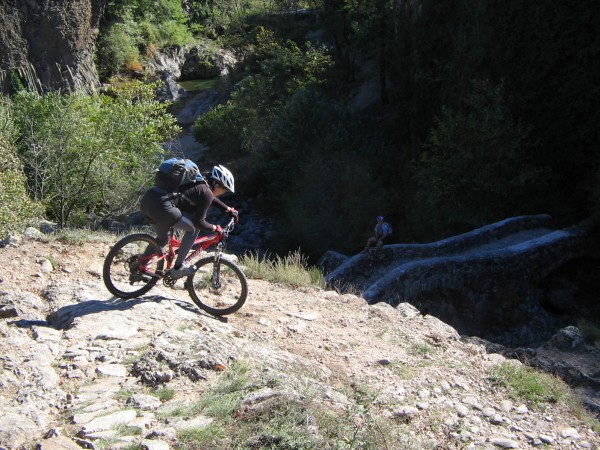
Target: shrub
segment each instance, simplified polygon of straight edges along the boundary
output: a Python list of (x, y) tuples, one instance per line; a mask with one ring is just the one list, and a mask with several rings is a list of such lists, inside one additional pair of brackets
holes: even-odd
[(33, 197), (43, 203), (51, 217), (62, 226), (69, 224), (71, 219), (92, 212), (101, 219), (130, 212), (160, 159), (161, 143), (173, 137), (177, 130), (174, 117), (166, 113), (166, 105), (154, 100), (155, 85), (144, 85), (138, 81), (115, 86), (110, 95), (87, 96), (79, 94), (62, 96), (58, 93), (40, 94), (21, 92), (14, 99), (17, 123), (21, 134), (19, 154), (27, 164), (28, 185)]
[(21, 163), (14, 150), (0, 134), (0, 238), (5, 237), (9, 232), (17, 230), (38, 218), (42, 212), (40, 204), (32, 201), (28, 195), (26, 187), (26, 179), (24, 175)]
[(138, 26), (132, 20), (125, 23), (116, 23), (110, 26), (101, 36), (98, 41), (98, 51), (99, 67), (101, 76), (106, 77), (125, 69), (134, 65), (140, 65), (140, 54), (138, 46), (141, 41)]
[(584, 319), (580, 319), (577, 324), (577, 326), (585, 342), (596, 347), (600, 348), (600, 326), (594, 322)]
[(437, 224), (437, 232), (453, 225), (460, 227), (453, 231), (464, 231), (528, 209), (531, 204), (535, 202), (533, 192), (543, 188), (543, 176), (528, 159), (526, 131), (512, 120), (505, 105), (503, 85), (493, 86), (487, 81), (473, 82), (472, 91), (460, 107), (443, 109), (429, 137), (425, 150), (416, 167), (416, 199), (413, 211), (417, 228), (433, 223)]

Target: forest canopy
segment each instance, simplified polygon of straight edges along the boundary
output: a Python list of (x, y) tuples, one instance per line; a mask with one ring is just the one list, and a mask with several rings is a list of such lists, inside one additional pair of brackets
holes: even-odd
[[(393, 222), (396, 242), (434, 240), (515, 215), (549, 213), (562, 226), (600, 217), (599, 85), (600, 73), (600, 10), (595, 2), (467, 0), (462, 2), (369, 0), (360, 2), (336, 0), (311, 1), (109, 0), (98, 41), (97, 63), (102, 77), (144, 75), (144, 62), (169, 46), (204, 43), (206, 48), (227, 48), (240, 61), (231, 77), (231, 94), (225, 102), (200, 118), (194, 127), (197, 140), (210, 146), (208, 158), (232, 164), (242, 195), (256, 199), (255, 206), (278, 218), (275, 249), (301, 248), (314, 257), (329, 249), (352, 253), (362, 246), (380, 213)], [(174, 124), (164, 108), (144, 93), (134, 99), (126, 91), (108, 97), (52, 96), (38, 98), (17, 88), (11, 100), (16, 128), (22, 132), (9, 147), (21, 157), (30, 197), (43, 204), (51, 219), (70, 224), (89, 208), (109, 215), (107, 191), (81, 205), (58, 188), (60, 173), (41, 173), (31, 162), (40, 141), (106, 169), (115, 159), (124, 170), (139, 162), (141, 171), (134, 170), (135, 187), (118, 195), (132, 196), (121, 204), (133, 205), (149, 162), (147, 151), (157, 152), (159, 140), (173, 136)], [(70, 141), (59, 140), (58, 130), (72, 130)], [(40, 174), (45, 180), (43, 199), (36, 184)], [(78, 130), (88, 130), (89, 139), (77, 138)], [(104, 186), (107, 179), (97, 178), (93, 186)], [(116, 125), (127, 122), (129, 133)]]

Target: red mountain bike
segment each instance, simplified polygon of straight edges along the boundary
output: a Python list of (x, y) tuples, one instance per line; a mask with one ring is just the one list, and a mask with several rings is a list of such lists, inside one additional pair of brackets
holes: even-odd
[[(103, 279), (108, 290), (117, 297), (127, 299), (138, 297), (146, 293), (162, 279), (164, 285), (172, 288), (177, 282), (169, 276), (167, 271), (172, 265), (181, 243), (175, 236), (175, 230), (171, 228), (166, 252), (159, 246), (154, 237), (148, 234), (133, 234), (118, 241), (111, 249), (105, 259), (103, 269)], [(240, 309), (246, 301), (248, 290), (247, 280), (241, 268), (223, 255), (224, 244), (235, 223), (233, 219), (223, 228), (223, 233), (198, 237), (185, 261), (187, 263), (215, 244), (214, 255), (202, 258), (193, 264), (195, 271), (185, 279), (185, 286), (194, 303), (204, 311), (217, 316), (230, 314)]]

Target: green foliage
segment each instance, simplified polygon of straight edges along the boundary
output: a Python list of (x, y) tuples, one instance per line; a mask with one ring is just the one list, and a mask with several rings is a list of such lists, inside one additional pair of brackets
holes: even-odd
[(10, 94), (14, 94), (18, 92), (26, 89), (26, 84), (22, 77), (18, 73), (16, 70), (11, 70), (9, 77), (9, 90)]
[(241, 106), (232, 101), (230, 101), (226, 104), (222, 105), (218, 105), (202, 116), (194, 125), (194, 133), (196, 140), (208, 144), (212, 149), (211, 153), (216, 154), (221, 158), (229, 159), (233, 157), (249, 153), (249, 148), (251, 144), (246, 145), (244, 141), (244, 135), (249, 126), (255, 122), (257, 113), (255, 109)]
[(222, 441), (226, 436), (224, 430), (219, 426), (212, 423), (202, 427), (183, 428), (179, 431), (177, 436), (178, 440), (177, 447), (183, 450), (202, 450), (208, 448), (217, 448), (218, 443)]
[(554, 403), (563, 402), (570, 394), (569, 387), (560, 379), (550, 374), (539, 372), (529, 367), (518, 364), (508, 362), (499, 365), (494, 368), (491, 374), (492, 381), (508, 389), (510, 395), (519, 400), (523, 400), (534, 406), (541, 406), (545, 403)]
[[(346, 408), (330, 408), (311, 390), (299, 385), (293, 377), (240, 360), (231, 365), (202, 396), (199, 400), (170, 412), (169, 417), (175, 415), (188, 417), (204, 414), (214, 419), (208, 426), (180, 430), (177, 437), (179, 446), (183, 449), (248, 449), (253, 448), (288, 449), (341, 449), (416, 448), (412, 439), (394, 423), (380, 416), (373, 405), (379, 394), (364, 386), (358, 386), (354, 383), (347, 389), (349, 401)], [(268, 387), (274, 394), (255, 402), (251, 407), (243, 406), (243, 400)], [(161, 416), (166, 417), (163, 410)]]
[(260, 29), (257, 34), (251, 60), (259, 61), (259, 71), (244, 78), (237, 86), (227, 104), (219, 106), (198, 119), (195, 125), (195, 135), (198, 141), (208, 144), (212, 154), (221, 158), (252, 154), (260, 161), (270, 159), (270, 154), (264, 153), (269, 139), (273, 122), (279, 119), (281, 112), (287, 101), (299, 92), (310, 89), (321, 84), (332, 63), (325, 49), (308, 45), (303, 49), (292, 42), (282, 43), (268, 30)]
[(156, 389), (152, 393), (152, 395), (156, 396), (158, 398), (163, 402), (169, 401), (169, 400), (173, 399), (175, 395), (175, 390), (172, 388), (164, 387)]
[(101, 76), (106, 77), (113, 73), (125, 70), (131, 67), (137, 67), (140, 63), (141, 55), (138, 47), (141, 42), (141, 36), (137, 24), (131, 20), (125, 22), (121, 22), (113, 24), (106, 29), (98, 39), (98, 47), (97, 56), (99, 68)]
[(166, 114), (165, 106), (152, 99), (155, 86), (135, 82), (115, 87), (111, 95), (86, 96), (78, 94), (62, 96), (58, 93), (42, 95), (22, 92), (14, 98), (16, 119), (20, 132), (19, 154), (26, 166), (29, 188), (34, 198), (43, 204), (51, 218), (63, 226), (82, 213), (93, 213), (102, 218), (116, 215), (131, 211), (135, 204), (138, 196), (160, 158), (160, 143), (174, 136), (177, 130), (172, 116)]
[(586, 343), (596, 346), (598, 348), (600, 348), (600, 326), (595, 322), (584, 319), (578, 320), (577, 326), (580, 332), (582, 337)]
[(503, 70), (507, 88), (511, 94), (511, 106), (516, 117), (531, 125), (533, 131), (541, 143), (535, 150), (535, 157), (549, 167), (549, 187), (541, 198), (551, 203), (552, 211), (567, 223), (587, 217), (590, 212), (589, 192), (597, 188), (597, 166), (598, 160), (600, 112), (592, 105), (600, 95), (597, 80), (600, 75), (600, 42), (594, 38), (593, 24), (600, 20), (600, 10), (591, 2), (580, 2), (569, 4), (554, 0), (543, 0), (522, 8), (514, 4), (502, 6), (495, 2), (490, 2), (489, 13), (493, 19), (491, 48), (493, 70)]
[(36, 202), (32, 201), (28, 195), (26, 187), (26, 180), (22, 169), (22, 165), (13, 148), (0, 133), (0, 239), (5, 237), (10, 231), (18, 231), (23, 227), (34, 221), (41, 216), (42, 211), (41, 206)]
[(112, 233), (99, 230), (92, 231), (87, 228), (63, 228), (52, 233), (43, 235), (40, 240), (47, 243), (55, 242), (57, 241), (76, 246), (82, 246), (91, 242), (97, 242), (111, 244), (115, 242), (115, 235)]
[(504, 93), (502, 85), (494, 88), (487, 82), (474, 83), (473, 91), (465, 100), (463, 107), (459, 109), (445, 108), (432, 131), (425, 150), (416, 166), (415, 173), (417, 192), (413, 218), (418, 227), (428, 221), (441, 224), (445, 229), (451, 223), (459, 231), (483, 225), (527, 209), (529, 196), (542, 186), (541, 174), (531, 167), (527, 152), (525, 131), (512, 121), (504, 105)]
[[(442, 139), (451, 132), (449, 121), (458, 121), (457, 113), (465, 116), (463, 100), (473, 94), (472, 80), (491, 80), (490, 90), (503, 85), (503, 127), (516, 126), (513, 136), (497, 136), (507, 140), (504, 151), (516, 143), (519, 132), (531, 145), (518, 145), (526, 165), (509, 184), (501, 167), (498, 176), (491, 170), (480, 171), (480, 164), (471, 165), (463, 153), (462, 174), (452, 173), (452, 168), (437, 173), (443, 180), (432, 179), (433, 189), (444, 196), (434, 200), (427, 190), (432, 186), (399, 180), (391, 183), (394, 193), (403, 193), (404, 216), (411, 218), (418, 209), (419, 219), (412, 226), (413, 234), (421, 238), (448, 234), (480, 222), (522, 213), (550, 212), (562, 223), (578, 220), (600, 209), (600, 184), (598, 148), (598, 113), (589, 102), (599, 95), (596, 80), (600, 74), (600, 46), (593, 36), (593, 23), (600, 18), (600, 11), (587, 1), (571, 5), (554, 0), (544, 0), (524, 6), (516, 4), (506, 5), (496, 1), (439, 2), (427, 0), (414, 4), (378, 0), (369, 2), (327, 3), (324, 20), (335, 43), (338, 66), (350, 83), (361, 80), (361, 71), (355, 61), (367, 58), (374, 70), (371, 76), (380, 80), (379, 101), (389, 106), (381, 116), (384, 133), (398, 144), (390, 148), (388, 158), (406, 151), (409, 158), (418, 163), (423, 143), (431, 145), (432, 129)], [(517, 190), (517, 183), (523, 183), (523, 192), (509, 203), (508, 197)], [(443, 156), (433, 154), (430, 146), (425, 159), (440, 158), (432, 164), (440, 165)], [(480, 180), (461, 186), (461, 180), (488, 177), (487, 184)], [(481, 201), (473, 195), (475, 186), (485, 192)], [(441, 192), (445, 184), (457, 190), (446, 195)], [(399, 158), (400, 172), (407, 168), (403, 158)], [(464, 214), (447, 211), (456, 206)], [(439, 120), (446, 121), (446, 130), (440, 128)], [(462, 197), (461, 188), (466, 188), (468, 196)], [(385, 122), (396, 126), (385, 130)], [(449, 164), (460, 164), (456, 157)], [(489, 169), (499, 167), (493, 161)], [(439, 204), (446, 210), (438, 213)], [(498, 205), (489, 200), (499, 198)]]
[(106, 14), (107, 23), (102, 29), (98, 41), (97, 59), (101, 75), (106, 78), (113, 74), (126, 70), (138, 71), (142, 69), (144, 55), (151, 55), (154, 48), (161, 48), (171, 45), (184, 45), (195, 41), (188, 27), (188, 16), (183, 12), (181, 0), (139, 0), (129, 1), (113, 0), (109, 2)]
[(0, 97), (0, 239), (5, 237), (9, 232), (18, 230), (39, 218), (42, 214), (41, 205), (31, 200), (28, 194), (25, 176), (23, 170), (23, 166), (17, 155), (16, 148), (13, 144), (17, 135), (17, 129), (14, 123), (12, 107), (10, 100), (4, 97)]

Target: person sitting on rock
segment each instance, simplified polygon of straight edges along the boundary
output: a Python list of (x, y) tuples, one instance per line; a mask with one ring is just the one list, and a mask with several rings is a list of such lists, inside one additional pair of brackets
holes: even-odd
[(388, 240), (392, 233), (392, 228), (390, 224), (386, 222), (383, 216), (377, 216), (377, 222), (374, 228), (374, 235), (370, 237), (367, 241), (366, 247), (362, 252), (367, 252), (370, 247), (376, 247), (379, 249), (383, 249), (384, 242)]

